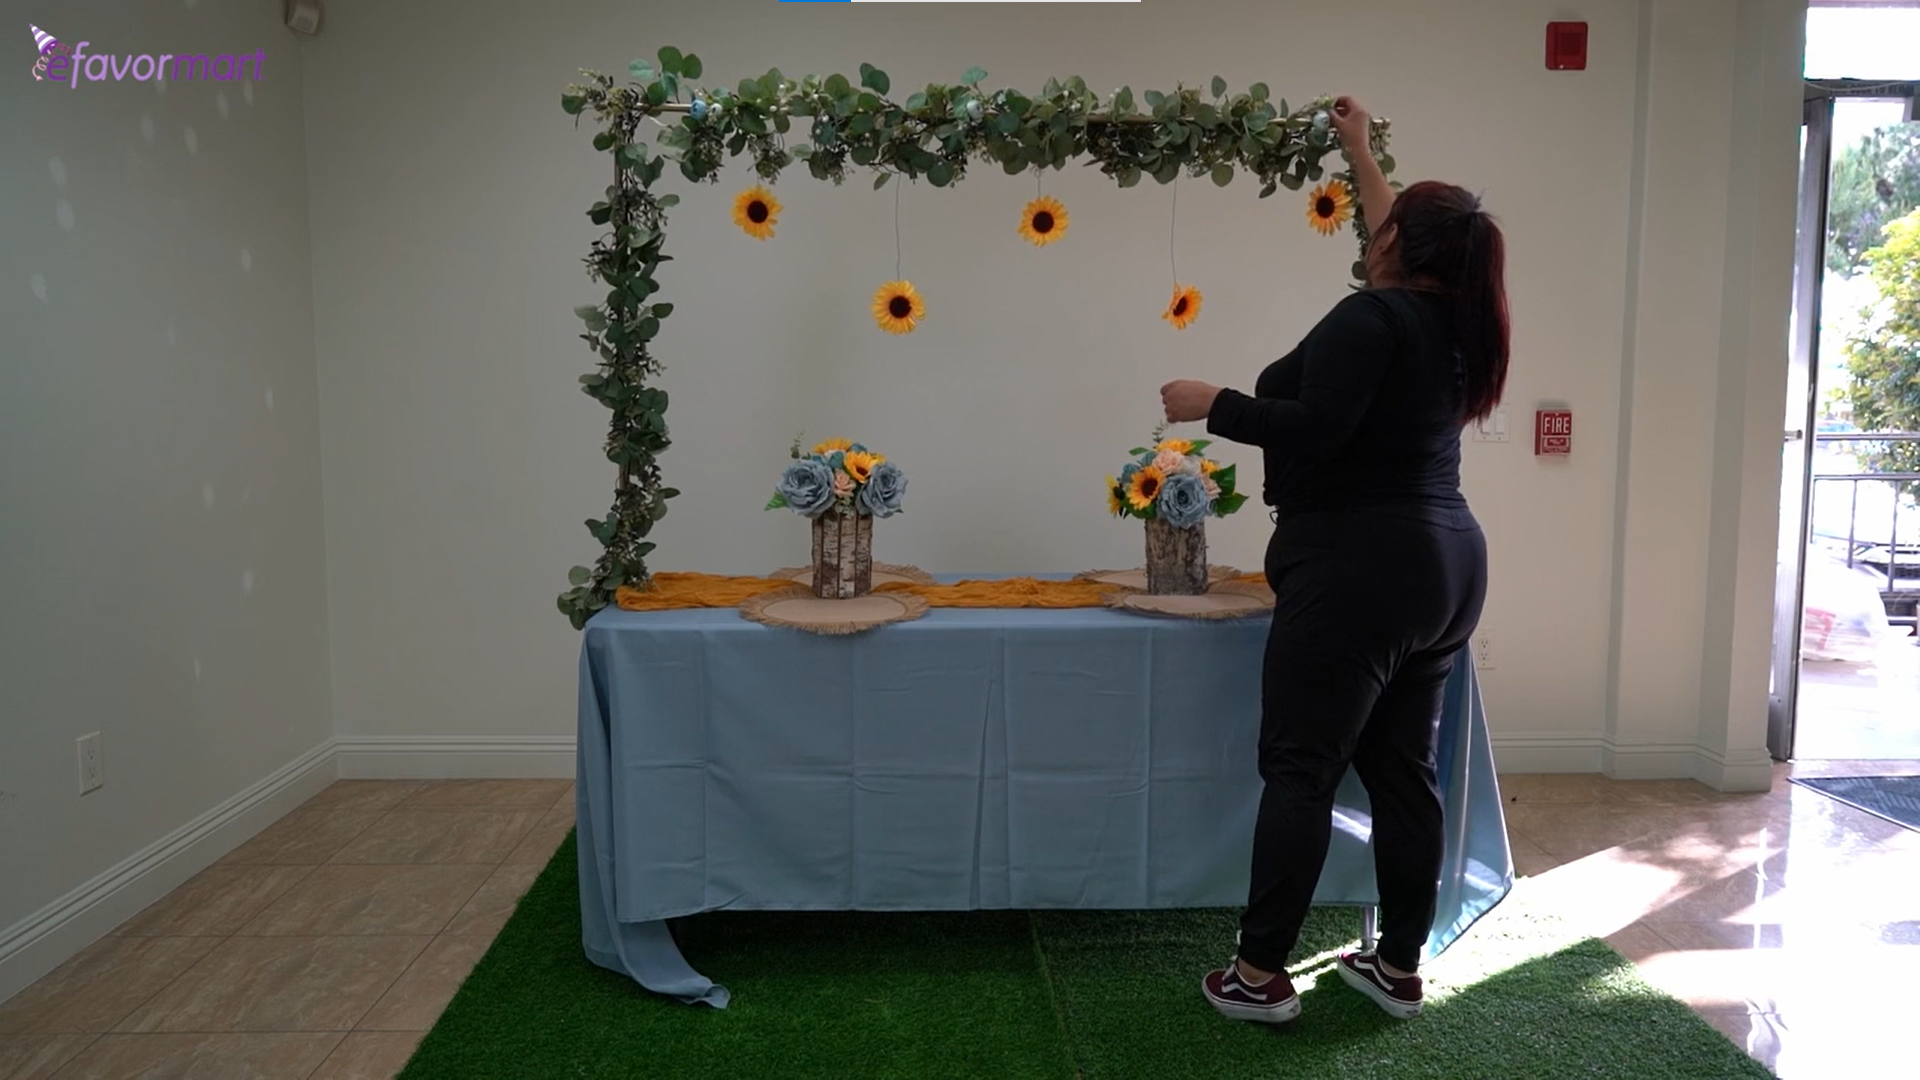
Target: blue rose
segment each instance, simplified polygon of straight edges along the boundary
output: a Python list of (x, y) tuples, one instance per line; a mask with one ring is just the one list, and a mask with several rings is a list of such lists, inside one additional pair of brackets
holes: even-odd
[(813, 459), (803, 459), (792, 463), (784, 471), (776, 490), (790, 509), (809, 518), (815, 518), (826, 512), (834, 503), (832, 472), (824, 463)]
[(1158, 501), (1158, 515), (1169, 524), (1180, 529), (1200, 524), (1209, 513), (1210, 501), (1201, 477), (1185, 473), (1179, 473), (1165, 479)]
[(884, 462), (873, 468), (865, 485), (860, 489), (858, 500), (860, 508), (878, 518), (884, 518), (900, 512), (907, 482), (903, 472), (890, 462)]

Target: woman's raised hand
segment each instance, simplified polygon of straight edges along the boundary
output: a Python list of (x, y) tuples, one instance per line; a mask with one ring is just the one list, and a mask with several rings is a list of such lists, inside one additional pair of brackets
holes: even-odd
[(1192, 422), (1207, 419), (1213, 404), (1220, 391), (1218, 387), (1196, 380), (1177, 380), (1164, 385), (1161, 392), (1166, 418), (1171, 423)]
[(1370, 131), (1371, 117), (1367, 110), (1350, 96), (1341, 96), (1335, 101), (1330, 122), (1340, 138), (1342, 149), (1350, 156), (1358, 152), (1364, 155), (1370, 147)]

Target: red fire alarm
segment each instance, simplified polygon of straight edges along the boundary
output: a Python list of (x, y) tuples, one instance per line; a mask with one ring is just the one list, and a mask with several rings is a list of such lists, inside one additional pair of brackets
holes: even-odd
[(1572, 416), (1571, 410), (1541, 410), (1536, 412), (1535, 439), (1535, 452), (1537, 456), (1566, 456), (1571, 454)]
[(1587, 65), (1588, 24), (1584, 22), (1552, 22), (1547, 25), (1546, 46), (1546, 68), (1555, 71), (1585, 70)]

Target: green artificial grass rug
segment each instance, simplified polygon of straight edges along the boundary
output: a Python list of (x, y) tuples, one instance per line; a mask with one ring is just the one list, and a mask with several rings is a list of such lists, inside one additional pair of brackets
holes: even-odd
[(1358, 913), (1340, 908), (1314, 911), (1292, 970), (1305, 1007), (1301, 1019), (1277, 1030), (1229, 1021), (1216, 1015), (1198, 992), (1201, 976), (1230, 955), (1238, 913), (1223, 911), (1132, 913), (1080, 912), (919, 914), (716, 914), (684, 920), (675, 931), (689, 962), (734, 993), (724, 1012), (661, 999), (581, 954), (574, 844), (567, 840), (403, 1071), (401, 1079), (835, 1077), (1257, 1080), (1268, 1078), (1765, 1078), (1771, 1075), (1679, 1002), (1641, 982), (1631, 964), (1601, 941), (1570, 939), (1549, 915), (1527, 913), (1510, 900), (1429, 968), (1426, 1013), (1409, 1023), (1390, 1019), (1331, 972), (1332, 956), (1358, 939)]

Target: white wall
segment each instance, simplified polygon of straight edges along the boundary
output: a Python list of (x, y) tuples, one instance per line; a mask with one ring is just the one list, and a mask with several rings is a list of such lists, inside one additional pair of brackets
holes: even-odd
[[(567, 567), (596, 553), (580, 522), (605, 511), (612, 470), (598, 452), (605, 414), (574, 383), (590, 364), (570, 309), (596, 295), (579, 262), (595, 231), (582, 213), (606, 182), (604, 161), (557, 106), (580, 65), (616, 72), (665, 43), (701, 54), (710, 80), (882, 65), (901, 89), (984, 65), (992, 83), (1034, 88), (1049, 75), (1083, 74), (1094, 87), (1264, 80), (1281, 96), (1351, 91), (1392, 120), (1402, 178), (1445, 177), (1482, 190), (1509, 230), (1515, 327), (1514, 443), (1469, 447), (1468, 481), (1495, 548), (1488, 706), (1508, 764), (1684, 775), (1737, 759), (1755, 782), (1751, 611), (1766, 598), (1749, 566), (1772, 551), (1761, 495), (1773, 470), (1759, 414), (1776, 415), (1787, 302), (1780, 228), (1791, 232), (1792, 134), (1776, 105), (1798, 85), (1780, 50), (1737, 46), (1796, 32), (1793, 0), (1465, 0), (1304, 9), (1244, 0), (1127, 6), (841, 8), (746, 2), (639, 6), (600, 0), (553, 8), (335, 0), (325, 36), (304, 46), (336, 714), (343, 747), (564, 739), (571, 733), (576, 637), (552, 606)], [(882, 527), (880, 556), (947, 571), (1060, 571), (1138, 560), (1138, 529), (1106, 520), (1097, 483), (1155, 421), (1156, 387), (1170, 375), (1246, 384), (1345, 291), (1351, 241), (1310, 235), (1297, 196), (1257, 201), (1251, 185), (1180, 184), (1180, 275), (1207, 291), (1205, 317), (1178, 336), (1156, 318), (1168, 290), (1168, 188), (1121, 190), (1079, 167), (1046, 179), (1074, 216), (1066, 242), (1036, 253), (1012, 229), (1035, 184), (984, 167), (954, 190), (908, 189), (902, 209), (906, 272), (928, 296), (929, 322), (906, 340), (883, 336), (866, 321), (866, 297), (894, 271), (893, 193), (820, 184), (798, 170), (777, 189), (788, 208), (776, 240), (756, 245), (730, 226), (726, 204), (748, 177), (739, 165), (719, 187), (680, 191), (662, 297), (678, 305), (660, 340), (676, 442), (664, 465), (683, 496), (660, 532), (657, 568), (755, 573), (804, 558), (800, 523), (759, 511), (792, 434), (847, 434), (882, 448), (910, 472), (909, 514)], [(1543, 401), (1576, 409), (1576, 455), (1551, 465), (1532, 459), (1526, 427)], [(1568, 16), (1592, 22), (1589, 71), (1543, 71), (1543, 24)], [(1221, 560), (1257, 567), (1267, 523), (1253, 510), (1214, 531)]]
[[(91, 52), (267, 51), (268, 59), (250, 96), (241, 84), (36, 83), (10, 61), (0, 89), (5, 148), (0, 165), (0, 519), (0, 879), (0, 999), (218, 853), (218, 838), (136, 882), (137, 871), (166, 861), (154, 845), (222, 827), (257, 828), (275, 808), (232, 823), (264, 781), (315, 761), (331, 737), (310, 272), (299, 59), (272, 3), (236, 2), (187, 6), (104, 0), (36, 8), (30, 17), (65, 41), (92, 40)], [(79, 797), (75, 737), (103, 734), (106, 786)], [(28, 11), (8, 4), (15, 43), (25, 40)]]

